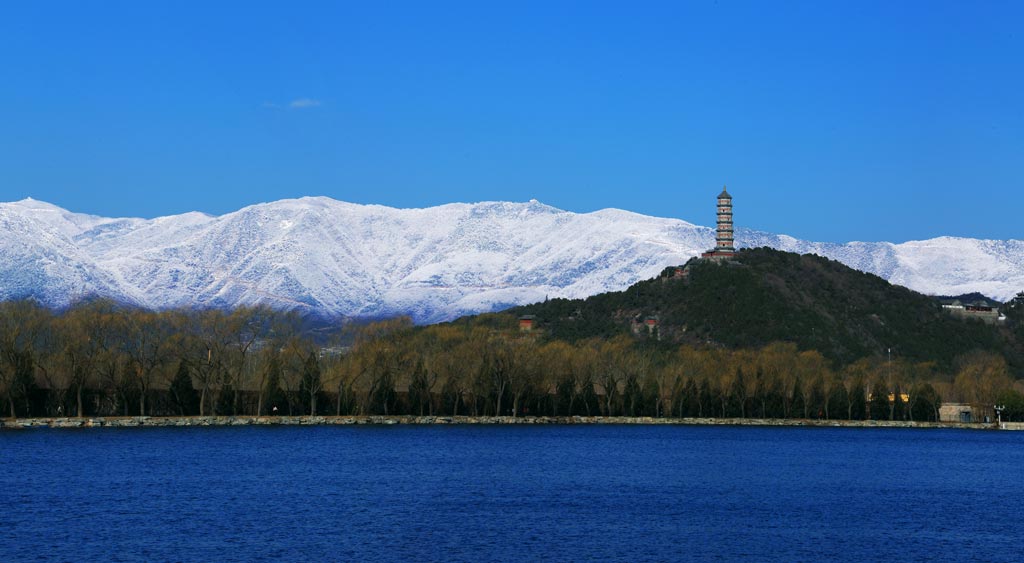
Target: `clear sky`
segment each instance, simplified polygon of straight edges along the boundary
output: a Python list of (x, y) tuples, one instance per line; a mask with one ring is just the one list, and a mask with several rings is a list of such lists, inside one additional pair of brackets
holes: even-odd
[(943, 235), (1024, 239), (1024, 2), (857, 1), (757, 2), (527, 1), (304, 2), (34, 1), (0, 3), (0, 201), (34, 197), (77, 211), (104, 215), (149, 217), (196, 210), (219, 214), (253, 203), (309, 195), (401, 207), (421, 207), (457, 201), (536, 200), (578, 213), (612, 207), (712, 225), (714, 197), (725, 183), (735, 196), (737, 225), (824, 241), (920, 239)]

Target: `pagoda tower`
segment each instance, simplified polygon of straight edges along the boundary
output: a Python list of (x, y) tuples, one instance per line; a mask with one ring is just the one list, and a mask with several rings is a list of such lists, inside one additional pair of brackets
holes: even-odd
[(716, 244), (714, 249), (702, 253), (701, 257), (714, 260), (725, 260), (733, 258), (735, 254), (733, 222), (732, 197), (724, 186), (717, 198), (717, 213)]
[(735, 253), (733, 233), (733, 220), (732, 197), (727, 191), (724, 185), (723, 189), (717, 198), (717, 220), (715, 253), (723, 256), (727, 255), (731, 256)]

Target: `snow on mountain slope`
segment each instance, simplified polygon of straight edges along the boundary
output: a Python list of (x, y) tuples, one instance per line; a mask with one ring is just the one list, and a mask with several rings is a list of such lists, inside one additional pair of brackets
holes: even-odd
[[(675, 219), (655, 218), (612, 209), (585, 214), (566, 212), (535, 202), (457, 203), (419, 210), (350, 204), (319, 196), (255, 205), (217, 217), (196, 213), (150, 219), (110, 219), (72, 213), (50, 204), (28, 200), (0, 205), (0, 299), (33, 296), (45, 303), (59, 307), (85, 295), (103, 295), (151, 307), (225, 307), (263, 303), (282, 308), (297, 308), (328, 315), (371, 316), (410, 314), (419, 322), (429, 322), (555, 297), (581, 297), (622, 288), (685, 261), (713, 245), (713, 230)], [(738, 229), (739, 246), (769, 246), (789, 251), (818, 253), (926, 293), (957, 294), (975, 290), (1005, 300), (1024, 287), (1024, 241), (986, 241), (945, 237), (896, 245), (889, 243), (812, 243), (781, 235)]]
[(671, 240), (680, 223), (623, 213), (615, 222), (600, 214), (578, 216), (535, 203), (452, 204), (428, 209), (400, 210), (377, 206), (359, 206), (321, 198), (304, 198), (248, 207), (200, 225), (190, 235), (169, 237), (170, 243), (140, 249), (125, 257), (123, 249), (114, 261), (109, 251), (96, 256), (97, 262), (119, 272), (124, 281), (148, 295), (161, 296), (155, 306), (256, 304), (262, 302), (284, 307), (302, 307), (326, 313), (371, 316), (411, 313), (418, 320), (433, 320), (555, 296), (582, 296), (623, 286), (656, 273), (667, 263), (681, 263), (707, 244), (694, 241), (649, 244), (647, 238)]
[(878, 275), (897, 285), (901, 285), (922, 293), (934, 295), (958, 295), (977, 291), (1005, 302), (1024, 289), (1024, 240), (986, 240), (952, 237), (942, 237), (921, 241), (913, 241), (897, 244), (886, 242), (817, 243), (798, 240), (791, 237), (738, 229), (737, 238), (742, 246), (766, 246), (792, 252), (818, 254), (841, 262), (851, 267)]
[(0, 294), (0, 300), (16, 299), (33, 297), (44, 303), (55, 306), (62, 306), (79, 299), (96, 295), (102, 295), (128, 302), (137, 302), (132, 291), (125, 291), (109, 273), (98, 267), (92, 257), (76, 245), (69, 237), (77, 230), (96, 223), (85, 216), (74, 216), (52, 206), (39, 206), (32, 202), (16, 204), (0, 204)]

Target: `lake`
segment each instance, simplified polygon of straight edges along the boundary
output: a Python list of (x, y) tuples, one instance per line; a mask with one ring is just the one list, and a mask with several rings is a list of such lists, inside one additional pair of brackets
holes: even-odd
[(1024, 555), (1024, 530), (1019, 521), (1024, 492), (1024, 432), (951, 430), (598, 425), (578, 426), (514, 426), (244, 427), (0, 431), (0, 561), (219, 561), (653, 561), (1020, 561)]

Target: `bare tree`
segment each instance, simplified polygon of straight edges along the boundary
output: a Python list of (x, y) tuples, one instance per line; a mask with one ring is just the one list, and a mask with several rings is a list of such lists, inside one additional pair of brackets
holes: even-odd
[(146, 416), (146, 401), (154, 382), (155, 374), (171, 359), (172, 345), (171, 340), (174, 336), (167, 321), (167, 315), (148, 311), (133, 310), (121, 312), (124, 329), (123, 349), (127, 359), (129, 368), (135, 377), (138, 388), (139, 416)]
[(28, 301), (0, 302), (0, 391), (6, 395), (11, 418), (17, 418), (16, 402), (24, 401), (27, 407), (29, 390), (34, 384), (35, 359), (39, 333), (43, 330), (48, 321), (48, 313), (33, 302)]
[(607, 417), (616, 415), (615, 401), (625, 376), (631, 342), (627, 337), (617, 337), (617, 338), (599, 343), (595, 346), (597, 363), (596, 380), (604, 395), (604, 413)]

